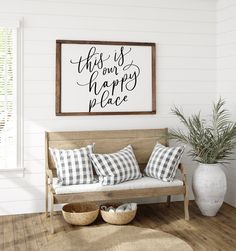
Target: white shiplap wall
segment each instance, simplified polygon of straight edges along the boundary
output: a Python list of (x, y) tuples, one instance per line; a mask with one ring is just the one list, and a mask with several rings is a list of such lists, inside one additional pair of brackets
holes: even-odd
[[(118, 1), (112, 0), (10, 0), (1, 2), (0, 15), (4, 17), (24, 17), (24, 165), (26, 169), (24, 177), (6, 178), (4, 174), (0, 175), (0, 214), (11, 214), (43, 211), (44, 207), (44, 131), (65, 130), (90, 130), (173, 127), (178, 125), (177, 120), (170, 115), (170, 108), (173, 104), (180, 105), (189, 113), (201, 109), (203, 113), (208, 111), (209, 107), (216, 96), (216, 0), (122, 0)], [(157, 106), (158, 114), (154, 116), (107, 116), (85, 117), (55, 117), (55, 39), (113, 40), (128, 41), (144, 41), (157, 43)], [(184, 161), (190, 166), (190, 181), (192, 170), (192, 164), (186, 157)]]
[[(236, 1), (232, 0), (219, 0), (217, 6), (217, 74), (218, 83), (217, 88), (218, 94), (225, 99), (228, 105), (228, 108), (232, 114), (232, 118), (236, 121), (236, 56)], [(236, 161), (232, 161), (225, 169), (227, 177), (228, 188), (227, 193), (225, 199), (226, 202), (236, 207)], [(234, 158), (236, 158), (236, 154), (235, 152)]]

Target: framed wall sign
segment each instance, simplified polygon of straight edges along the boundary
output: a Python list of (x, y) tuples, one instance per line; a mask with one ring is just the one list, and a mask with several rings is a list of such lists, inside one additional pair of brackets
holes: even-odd
[(156, 55), (156, 50), (155, 43), (125, 42), (91, 41), (57, 40), (56, 43), (56, 115), (105, 115), (138, 114), (156, 114), (156, 63), (155, 59)]

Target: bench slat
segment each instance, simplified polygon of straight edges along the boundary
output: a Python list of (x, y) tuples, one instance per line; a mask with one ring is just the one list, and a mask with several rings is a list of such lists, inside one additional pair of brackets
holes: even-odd
[(122, 190), (109, 191), (97, 192), (86, 192), (75, 194), (64, 194), (60, 195), (54, 194), (54, 203), (56, 204), (72, 202), (78, 202), (99, 201), (110, 201), (115, 200), (134, 199), (151, 197), (157, 197), (163, 195), (171, 195), (184, 194), (185, 190), (185, 186), (176, 186), (174, 187), (168, 187), (148, 188), (144, 189)]

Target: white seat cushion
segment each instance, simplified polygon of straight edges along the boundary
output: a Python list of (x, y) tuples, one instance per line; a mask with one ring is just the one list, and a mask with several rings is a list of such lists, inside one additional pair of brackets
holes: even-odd
[(136, 189), (148, 188), (163, 187), (182, 186), (183, 184), (182, 180), (175, 179), (171, 182), (164, 182), (160, 180), (154, 178), (148, 177), (143, 177), (140, 179), (127, 181), (119, 184), (113, 185), (104, 186), (99, 183), (87, 184), (80, 184), (76, 185), (64, 186), (57, 184), (57, 178), (53, 178), (53, 187), (55, 191), (56, 194), (64, 194), (77, 193), (88, 192), (109, 191), (119, 190)]

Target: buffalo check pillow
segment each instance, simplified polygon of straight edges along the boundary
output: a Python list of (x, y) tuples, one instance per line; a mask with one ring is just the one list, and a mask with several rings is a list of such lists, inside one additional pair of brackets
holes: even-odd
[(88, 145), (79, 149), (68, 150), (58, 149), (54, 149), (50, 148), (50, 152), (54, 161), (57, 170), (58, 182), (59, 184), (64, 185), (86, 184), (94, 182), (94, 177), (92, 168), (92, 164), (89, 156), (93, 151), (93, 145)]
[(142, 177), (140, 170), (131, 145), (128, 146), (119, 151), (115, 153), (107, 154), (90, 154), (91, 160), (93, 164), (99, 179), (99, 182), (103, 185), (112, 185), (120, 183), (126, 181), (131, 180), (138, 179)]
[(179, 147), (166, 147), (158, 143), (157, 143), (153, 150), (146, 167), (144, 170), (144, 174), (147, 176), (159, 179), (163, 181), (169, 182), (173, 180), (176, 174), (177, 169), (180, 162), (180, 160), (184, 151), (184, 147), (183, 146)]

